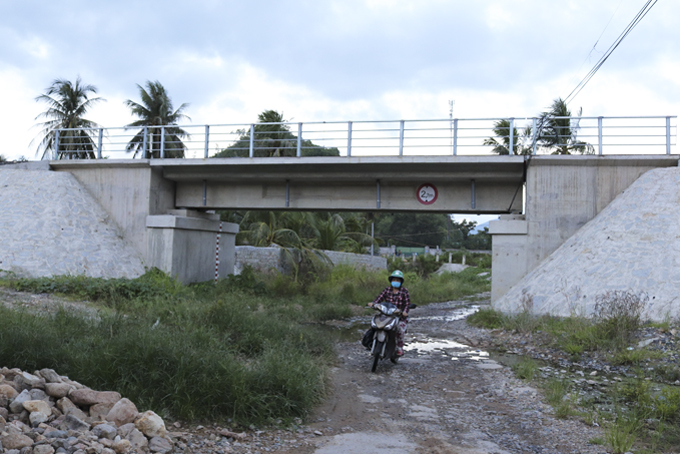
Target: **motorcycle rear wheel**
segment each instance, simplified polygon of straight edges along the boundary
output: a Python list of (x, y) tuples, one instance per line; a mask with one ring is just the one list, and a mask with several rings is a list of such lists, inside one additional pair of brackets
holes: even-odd
[(372, 365), (371, 372), (375, 373), (378, 363), (379, 362), (382, 349), (382, 342), (376, 342), (374, 352), (374, 356)]

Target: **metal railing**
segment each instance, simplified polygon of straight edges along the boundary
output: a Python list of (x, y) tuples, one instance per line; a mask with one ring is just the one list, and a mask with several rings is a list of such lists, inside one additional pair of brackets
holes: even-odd
[(149, 126), (135, 129), (123, 127), (86, 129), (61, 129), (56, 131), (52, 159), (113, 158), (153, 158), (231, 156), (247, 157), (333, 155), (338, 156), (410, 156), (510, 154), (570, 153), (609, 154), (671, 154), (677, 147), (677, 116), (601, 117), (549, 117), (549, 121), (536, 117), (421, 120), (262, 123), (244, 124)]

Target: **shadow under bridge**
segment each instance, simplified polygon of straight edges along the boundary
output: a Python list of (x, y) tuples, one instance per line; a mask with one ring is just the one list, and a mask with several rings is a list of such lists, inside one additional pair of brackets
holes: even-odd
[(525, 158), (521, 156), (430, 156), (426, 157), (321, 157), (190, 159), (176, 160), (150, 160), (150, 166), (162, 168), (164, 178), (176, 184), (175, 207), (203, 210), (210, 209), (372, 211), (405, 211), (486, 214), (522, 212), (522, 188), (525, 178)]

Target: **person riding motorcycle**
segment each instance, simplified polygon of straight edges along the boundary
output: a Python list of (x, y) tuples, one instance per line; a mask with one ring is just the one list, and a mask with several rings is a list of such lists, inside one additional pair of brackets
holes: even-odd
[(410, 298), (408, 290), (403, 286), (404, 282), (404, 277), (403, 272), (399, 270), (395, 270), (388, 278), (390, 286), (386, 287), (372, 303), (369, 303), (369, 307), (373, 307), (373, 305), (382, 302), (394, 303), (402, 313), (398, 325), (396, 332), (397, 356), (403, 356), (404, 339), (408, 321), (408, 314), (410, 306)]

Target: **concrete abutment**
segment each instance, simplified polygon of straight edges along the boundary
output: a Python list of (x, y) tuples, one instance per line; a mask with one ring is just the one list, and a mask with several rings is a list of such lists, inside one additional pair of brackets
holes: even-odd
[(678, 156), (637, 155), (633, 156), (591, 156), (537, 156), (530, 159), (527, 165), (525, 195), (525, 214), (521, 216), (506, 215), (490, 223), (489, 230), (492, 235), (493, 250), (492, 269), (492, 302), (497, 301), (579, 230), (605, 208), (620, 194), (646, 172), (658, 168), (678, 166)]

